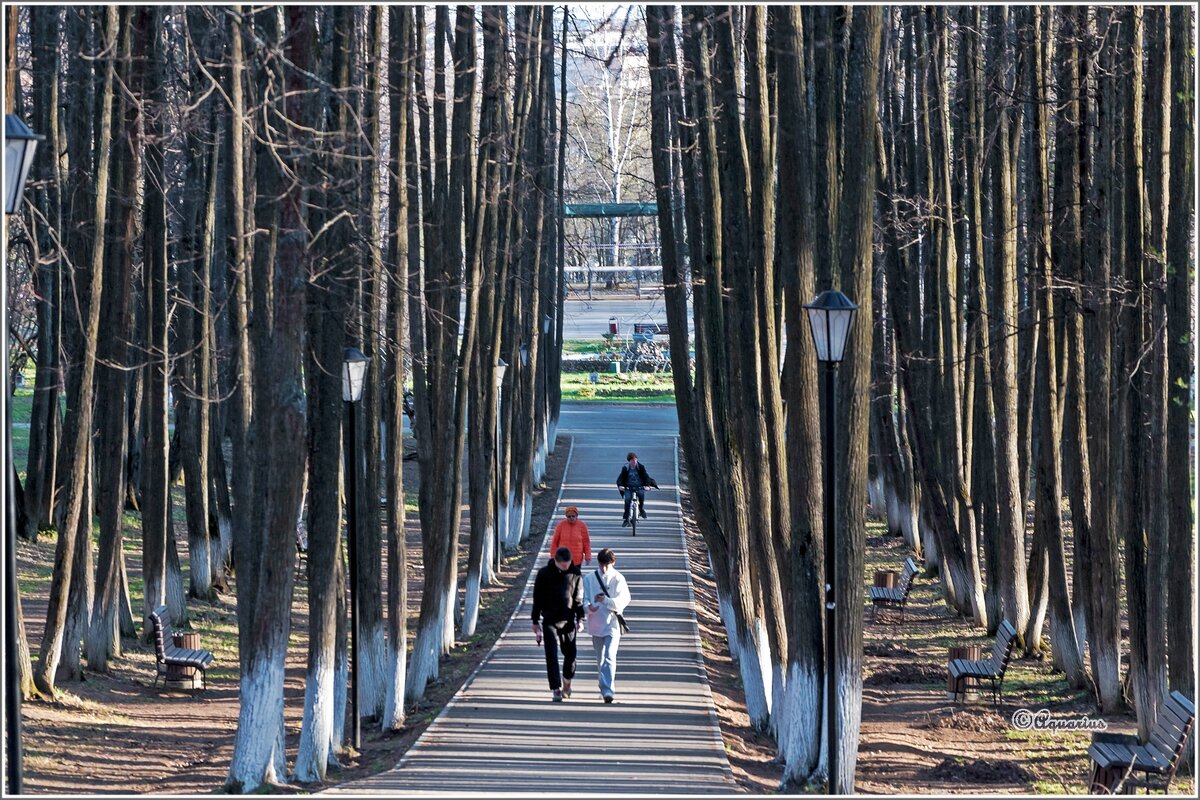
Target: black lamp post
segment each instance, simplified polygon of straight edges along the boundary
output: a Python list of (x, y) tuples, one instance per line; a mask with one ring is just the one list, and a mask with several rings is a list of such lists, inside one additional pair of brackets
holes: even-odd
[(501, 506), (500, 495), (501, 483), (500, 479), (501, 459), (500, 443), (501, 439), (501, 395), (503, 381), (508, 365), (503, 358), (498, 358), (496, 373), (496, 410), (495, 451), (495, 517), (493, 529), (494, 533), (494, 572), (498, 575), (501, 569), (502, 559), (500, 532), (500, 512)]
[(343, 395), (346, 417), (344, 452), (347, 493), (346, 501), (347, 515), (347, 530), (351, 602), (351, 694), (353, 707), (352, 728), (352, 743), (357, 751), (361, 748), (361, 720), (358, 675), (359, 649), (357, 574), (357, 541), (358, 535), (357, 516), (357, 486), (361, 461), (357, 448), (356, 425), (356, 407), (361, 398), (365, 381), (365, 375), (370, 359), (356, 348), (345, 348), (342, 374), (343, 380)]
[[(6, 559), (5, 637), (5, 716), (7, 793), (20, 795), (23, 791), (23, 769), (20, 674), (18, 665), (17, 606), (19, 599), (16, 568), (16, 522), (13, 453), (11, 435), (11, 390), (9, 386), (8, 332), (7, 302), (0, 304), (0, 344), (3, 360), (2, 388), (9, 416), (5, 421), (3, 467), (4, 471)], [(17, 115), (7, 114), (5, 120), (4, 208), (6, 216), (16, 212), (22, 203), (25, 186), (38, 144), (45, 137), (35, 134)], [(6, 257), (7, 253), (6, 226), (4, 243), (0, 244), (5, 254), (5, 268), (3, 278), (7, 284)]]
[(829, 794), (839, 794), (837, 704), (837, 680), (835, 652), (836, 630), (835, 566), (835, 545), (834, 540), (836, 499), (835, 472), (836, 458), (835, 438), (836, 430), (836, 405), (835, 378), (838, 365), (843, 359), (845, 347), (858, 307), (840, 291), (827, 290), (806, 306), (817, 357), (824, 366), (824, 387), (826, 419), (823, 453), (825, 600), (826, 611), (825, 643), (828, 783)]

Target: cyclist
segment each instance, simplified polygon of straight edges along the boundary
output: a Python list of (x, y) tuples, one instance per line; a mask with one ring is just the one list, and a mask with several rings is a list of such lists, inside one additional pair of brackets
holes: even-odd
[(639, 462), (636, 453), (630, 451), (627, 455), (627, 464), (623, 467), (616, 481), (616, 485), (624, 499), (624, 505), (623, 526), (628, 526), (630, 522), (630, 505), (635, 493), (638, 500), (639, 516), (644, 520), (647, 516), (644, 508), (645, 488), (649, 486), (658, 489), (658, 484), (648, 473), (645, 466)]

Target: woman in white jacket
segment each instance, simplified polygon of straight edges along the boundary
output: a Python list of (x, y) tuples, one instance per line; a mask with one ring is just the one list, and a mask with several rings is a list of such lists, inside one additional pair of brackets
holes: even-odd
[(629, 603), (631, 598), (626, 579), (615, 567), (616, 557), (611, 549), (605, 547), (597, 554), (598, 570), (586, 572), (583, 590), (587, 613), (586, 618), (587, 630), (592, 637), (593, 647), (597, 658), (598, 680), (600, 693), (605, 703), (612, 703), (614, 699), (614, 685), (617, 666), (616, 662), (621, 633), (617, 615), (622, 613)]

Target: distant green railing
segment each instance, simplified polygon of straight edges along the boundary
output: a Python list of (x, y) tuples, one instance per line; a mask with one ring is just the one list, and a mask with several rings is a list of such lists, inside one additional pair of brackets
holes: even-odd
[(652, 216), (657, 214), (657, 203), (564, 203), (564, 216), (570, 218), (600, 218), (623, 217)]

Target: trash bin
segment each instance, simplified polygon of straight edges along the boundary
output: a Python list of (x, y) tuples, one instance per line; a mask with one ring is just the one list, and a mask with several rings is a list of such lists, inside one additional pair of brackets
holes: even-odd
[(609, 333), (616, 336), (619, 332), (619, 323), (616, 317), (610, 317), (608, 323)]
[(621, 362), (617, 361), (612, 361), (614, 362), (610, 362), (609, 369), (610, 374), (621, 374)]
[[(977, 645), (970, 646), (961, 646), (949, 647), (947, 661), (948, 666), (947, 677), (947, 698), (951, 699), (955, 696), (956, 680), (949, 676), (949, 664), (957, 659), (982, 660), (982, 647)], [(966, 700), (978, 696), (978, 690), (977, 681), (972, 681), (966, 677), (961, 677), (957, 680), (964, 683), (959, 692)]]

